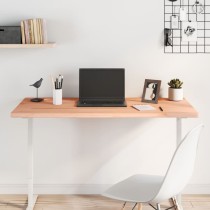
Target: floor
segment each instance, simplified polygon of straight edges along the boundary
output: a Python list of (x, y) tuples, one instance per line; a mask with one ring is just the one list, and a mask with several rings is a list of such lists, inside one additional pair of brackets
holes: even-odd
[[(93, 210), (91, 209), (98, 210), (121, 210), (122, 202), (110, 199), (97, 195), (43, 195), (38, 197), (37, 203), (34, 210)], [(182, 198), (183, 202), (183, 206), (184, 210), (210, 210), (210, 195), (184, 195)], [(0, 210), (26, 210), (26, 204), (27, 200), (26, 196), (22, 195), (0, 195)], [(161, 207), (164, 209), (170, 206), (170, 202), (164, 202)], [(152, 210), (151, 206), (144, 205), (142, 210)], [(131, 210), (134, 204), (128, 204), (125, 210)]]

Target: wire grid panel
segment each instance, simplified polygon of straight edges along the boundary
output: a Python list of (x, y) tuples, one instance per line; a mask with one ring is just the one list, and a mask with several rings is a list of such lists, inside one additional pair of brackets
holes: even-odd
[[(184, 8), (185, 9), (187, 13), (187, 17), (186, 21), (197, 22), (197, 41), (195, 42), (183, 42), (182, 39), (182, 27), (183, 23), (181, 22), (179, 18), (179, 25), (178, 29), (172, 29), (171, 32), (170, 38), (172, 42), (172, 46), (164, 46), (164, 53), (210, 53), (210, 0), (178, 0), (174, 2), (172, 2), (168, 0), (164, 0), (164, 28), (167, 28), (171, 29), (171, 15), (175, 15), (179, 16), (179, 12), (180, 8)], [(203, 6), (203, 12), (199, 14), (193, 11), (193, 7), (196, 1), (199, 1)], [(197, 10), (198, 9), (196, 5), (196, 12)]]

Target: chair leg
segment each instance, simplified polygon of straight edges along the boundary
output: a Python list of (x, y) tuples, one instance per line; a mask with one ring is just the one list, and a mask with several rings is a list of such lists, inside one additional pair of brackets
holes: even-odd
[(173, 196), (172, 200), (174, 204), (176, 210), (183, 210), (183, 208), (181, 204), (179, 204), (175, 196), (174, 198)]
[(161, 210), (160, 204), (157, 204), (157, 210)]
[(142, 210), (142, 203), (138, 203), (138, 210)]
[(125, 207), (127, 202), (124, 202), (123, 206), (122, 206), (121, 210), (124, 210)]
[(135, 203), (134, 207), (131, 209), (134, 210), (137, 205), (137, 203)]

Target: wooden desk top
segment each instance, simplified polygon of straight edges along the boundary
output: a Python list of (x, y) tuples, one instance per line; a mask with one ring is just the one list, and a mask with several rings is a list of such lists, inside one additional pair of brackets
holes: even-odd
[[(155, 110), (149, 111), (139, 111), (131, 107), (132, 105), (143, 104), (147, 103), (142, 103), (140, 98), (127, 98), (127, 107), (79, 107), (81, 108), (76, 107), (76, 103), (78, 99), (74, 98), (67, 98), (63, 99), (63, 104), (57, 106), (52, 104), (52, 98), (45, 98), (43, 102), (37, 103), (31, 102), (29, 98), (25, 98), (11, 113), (11, 117), (16, 118), (194, 118), (198, 117), (197, 111), (185, 100), (178, 102), (169, 101), (168, 99), (159, 99), (158, 104), (149, 104), (155, 108)], [(159, 108), (160, 105), (163, 109), (163, 113)]]

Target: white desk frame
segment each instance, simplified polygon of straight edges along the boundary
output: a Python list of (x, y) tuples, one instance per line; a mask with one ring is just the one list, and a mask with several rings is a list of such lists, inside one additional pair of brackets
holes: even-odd
[[(33, 152), (34, 154), (33, 147), (33, 118), (28, 118), (28, 205), (27, 210), (33, 210), (37, 199), (38, 197), (38, 195), (34, 195), (34, 161)], [(176, 134), (177, 146), (178, 146), (182, 140), (182, 118), (176, 118), (176, 128), (177, 136)], [(180, 203), (181, 203), (181, 195), (178, 195), (177, 198), (177, 202)]]
[[(197, 118), (198, 114), (196, 110), (188, 103), (186, 99), (179, 102), (172, 102), (165, 98), (159, 98), (159, 104), (155, 104), (151, 105), (156, 109), (156, 112), (139, 112), (132, 108), (132, 105), (142, 103), (140, 98), (126, 98), (127, 104), (127, 108), (112, 110), (114, 109), (76, 109), (77, 98), (64, 98), (63, 103), (59, 108), (54, 106), (52, 103), (52, 98), (45, 98), (42, 103), (31, 103), (30, 98), (26, 98), (11, 112), (11, 116), (15, 118), (21, 118), (28, 119), (28, 205), (27, 210), (33, 210), (37, 198), (34, 194), (34, 180), (33, 173), (34, 175), (33, 156), (33, 119), (36, 118), (176, 118), (176, 136), (177, 146), (179, 145), (182, 139), (182, 118)], [(179, 201), (181, 204), (181, 196), (177, 196), (178, 199), (173, 200), (176, 202)], [(163, 107), (164, 111), (159, 111), (159, 106)]]
[[(176, 130), (177, 134), (176, 138), (177, 140), (177, 144), (176, 146), (178, 147), (182, 140), (182, 118), (177, 118), (176, 121)], [(182, 199), (181, 198), (181, 193), (179, 196), (178, 194), (176, 198), (177, 200), (177, 205), (181, 204)], [(182, 205), (181, 205), (177, 207), (181, 210), (182, 209)]]
[(27, 210), (33, 210), (34, 207), (37, 199), (38, 197), (38, 195), (34, 195), (34, 159), (33, 142), (33, 118), (29, 118), (28, 121), (28, 205)]

